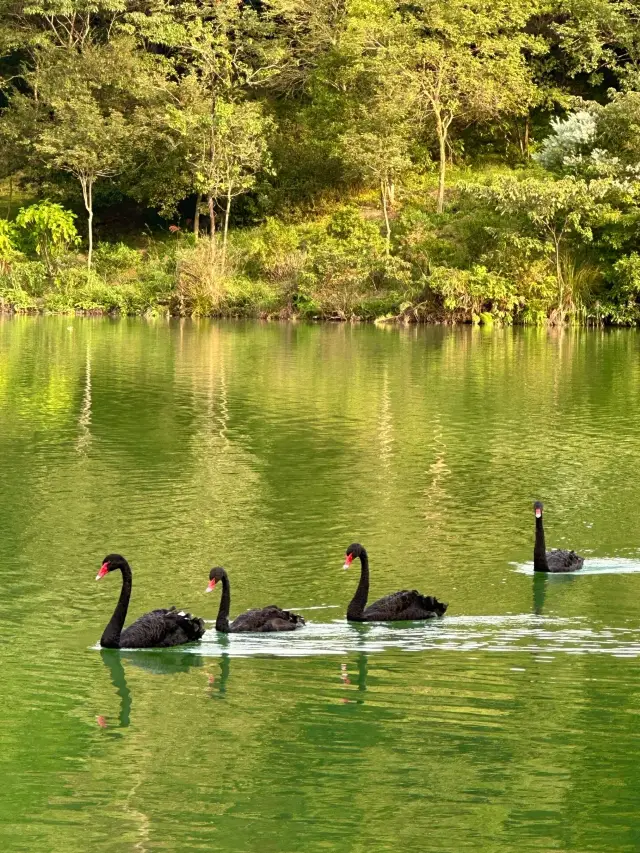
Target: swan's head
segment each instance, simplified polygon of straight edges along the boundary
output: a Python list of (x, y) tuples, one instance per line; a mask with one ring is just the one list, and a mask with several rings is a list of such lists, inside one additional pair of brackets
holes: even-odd
[(96, 581), (100, 579), (110, 572), (115, 570), (122, 569), (127, 564), (125, 558), (118, 554), (109, 554), (103, 559), (101, 568), (96, 577)]
[(210, 581), (205, 591), (207, 593), (212, 591), (215, 587), (216, 583), (220, 582), (226, 574), (225, 568), (221, 567), (215, 567), (210, 570), (209, 577)]
[(543, 503), (540, 501), (536, 501), (534, 504), (534, 510), (536, 518), (541, 518), (543, 513)]
[(366, 553), (364, 547), (358, 543), (354, 543), (349, 546), (346, 551), (346, 555), (344, 564), (343, 568), (348, 569), (355, 558), (361, 557), (363, 553)]

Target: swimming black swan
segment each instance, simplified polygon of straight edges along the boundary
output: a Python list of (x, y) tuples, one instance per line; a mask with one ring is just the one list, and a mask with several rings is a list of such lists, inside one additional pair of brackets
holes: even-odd
[(182, 611), (178, 612), (175, 608), (154, 610), (142, 616), (126, 629), (122, 630), (126, 616), (131, 595), (132, 579), (131, 569), (125, 558), (117, 554), (109, 554), (104, 560), (96, 580), (115, 570), (122, 570), (122, 587), (120, 596), (111, 619), (105, 629), (99, 644), (105, 648), (154, 648), (175, 646), (199, 640), (206, 631), (203, 620)]
[(218, 614), (216, 620), (216, 630), (223, 633), (236, 632), (270, 632), (295, 630), (305, 624), (303, 617), (273, 605), (260, 609), (250, 610), (240, 615), (230, 624), (228, 618), (230, 606), (230, 586), (228, 576), (224, 568), (216, 567), (210, 570), (210, 582), (205, 592), (212, 592), (217, 582), (222, 582), (222, 592)]
[(347, 620), (359, 622), (368, 621), (412, 621), (429, 619), (444, 615), (448, 605), (431, 596), (424, 596), (415, 590), (403, 590), (381, 598), (365, 609), (369, 587), (369, 568), (367, 551), (362, 545), (355, 543), (347, 548), (344, 568), (348, 569), (354, 558), (359, 557), (361, 561), (361, 570), (360, 581), (353, 598), (347, 609)]
[(543, 524), (543, 503), (537, 500), (534, 505), (536, 524), (536, 531), (534, 551), (534, 571), (539, 572), (562, 573), (578, 571), (583, 567), (584, 558), (572, 551), (558, 549), (546, 552)]

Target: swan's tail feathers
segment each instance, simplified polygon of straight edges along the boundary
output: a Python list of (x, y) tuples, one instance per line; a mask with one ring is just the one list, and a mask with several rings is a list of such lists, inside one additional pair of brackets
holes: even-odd
[(283, 610), (276, 605), (270, 605), (263, 611), (274, 611), (274, 616), (291, 624), (297, 626), (305, 626), (305, 620), (302, 616), (291, 611)]
[(184, 631), (189, 640), (195, 641), (201, 639), (205, 632), (205, 627), (204, 620), (187, 612), (181, 611), (176, 614), (180, 625)]
[(291, 611), (282, 610), (279, 608), (275, 608), (278, 612), (277, 617), (281, 619), (290, 626), (294, 628), (305, 626), (305, 620), (302, 616)]
[(443, 616), (448, 608), (448, 603), (441, 602), (434, 596), (426, 596), (428, 604), (428, 609), (435, 613), (439, 616)]

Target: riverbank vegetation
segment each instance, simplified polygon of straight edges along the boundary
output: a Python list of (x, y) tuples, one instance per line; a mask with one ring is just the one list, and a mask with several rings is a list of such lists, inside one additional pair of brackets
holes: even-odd
[(640, 10), (637, 0), (420, 0), (407, 4), (389, 0), (200, 0), (48, 0), (46, 4), (0, 0), (0, 309), (16, 311), (105, 312), (495, 323), (638, 323), (640, 315)]

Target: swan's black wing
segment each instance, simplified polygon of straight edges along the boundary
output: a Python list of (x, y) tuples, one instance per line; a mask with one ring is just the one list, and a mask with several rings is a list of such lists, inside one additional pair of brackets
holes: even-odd
[(304, 625), (306, 620), (301, 616), (273, 605), (260, 609), (250, 610), (238, 616), (229, 627), (230, 632), (264, 632), (287, 631), (293, 630)]
[(154, 610), (142, 616), (122, 632), (120, 639), (120, 648), (155, 648), (175, 646), (199, 640), (203, 636), (205, 629), (203, 620), (188, 613), (171, 608)]
[(432, 596), (425, 596), (415, 590), (402, 590), (379, 599), (366, 608), (363, 615), (366, 621), (408, 621), (428, 619), (444, 615), (448, 606)]
[(577, 571), (583, 568), (584, 558), (580, 556), (573, 551), (558, 549), (550, 551), (546, 554), (549, 572), (554, 573), (563, 573)]

